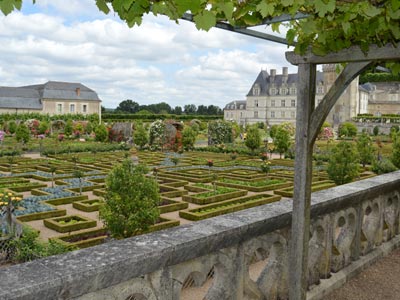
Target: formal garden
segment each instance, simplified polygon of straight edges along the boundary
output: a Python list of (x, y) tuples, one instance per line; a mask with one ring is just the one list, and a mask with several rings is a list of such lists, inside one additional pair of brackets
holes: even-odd
[[(294, 157), (295, 153), (293, 143), (294, 127), (288, 123), (266, 129), (263, 123), (245, 128), (220, 120), (206, 122), (197, 120), (179, 122), (171, 120), (137, 123), (118, 122), (105, 124), (87, 120), (72, 121), (27, 120), (3, 120), (3, 129), (0, 133), (0, 197), (1, 217), (0, 264), (16, 263), (99, 244), (112, 240), (164, 229), (293, 197)], [(400, 141), (398, 127), (394, 126), (390, 134), (385, 136), (366, 132), (359, 133), (353, 123), (346, 123), (341, 125), (336, 136), (329, 124), (324, 124), (314, 150), (312, 192), (396, 170), (399, 166)]]

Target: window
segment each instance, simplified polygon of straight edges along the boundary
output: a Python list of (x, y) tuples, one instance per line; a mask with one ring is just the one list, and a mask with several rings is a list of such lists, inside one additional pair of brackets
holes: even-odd
[(258, 100), (254, 100), (254, 106), (257, 107), (258, 107)]
[(84, 104), (82, 106), (82, 111), (83, 113), (87, 113), (87, 106), (88, 105)]
[(285, 107), (285, 100), (281, 100), (281, 107)]
[(287, 89), (286, 88), (282, 88), (281, 91), (281, 95), (286, 95), (287, 93)]
[(59, 103), (57, 105), (57, 113), (62, 113), (62, 105), (63, 104)]
[(293, 95), (297, 94), (296, 93), (296, 88), (291, 88), (290, 90), (290, 94)]
[(254, 111), (254, 118), (258, 118), (258, 111)]
[(240, 117), (243, 117), (243, 112), (240, 112)]
[(240, 106), (240, 109), (243, 109), (244, 107), (244, 105), (242, 103)]
[(291, 118), (294, 119), (295, 117), (295, 111), (291, 111)]
[(275, 107), (275, 100), (271, 100), (271, 107)]
[(255, 84), (253, 88), (253, 95), (257, 96), (260, 95), (260, 86), (257, 84)]
[(271, 118), (275, 118), (275, 112), (273, 111), (271, 111)]
[(272, 88), (270, 93), (272, 94), (270, 95), (276, 95), (276, 89), (274, 88)]
[(74, 113), (75, 111), (75, 104), (70, 104), (70, 113)]
[(285, 111), (281, 111), (281, 118), (285, 118)]
[(295, 100), (291, 100), (291, 107), (295, 107), (296, 100), (295, 102)]
[(318, 86), (317, 91), (318, 94), (322, 94), (323, 92), (323, 86)]

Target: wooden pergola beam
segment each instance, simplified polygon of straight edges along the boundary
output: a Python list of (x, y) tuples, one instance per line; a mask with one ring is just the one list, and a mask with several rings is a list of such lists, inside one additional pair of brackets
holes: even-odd
[(394, 44), (388, 44), (383, 47), (379, 47), (376, 45), (371, 45), (368, 51), (368, 53), (364, 53), (358, 46), (353, 46), (349, 48), (336, 52), (329, 53), (324, 56), (319, 56), (309, 52), (304, 55), (295, 54), (294, 52), (286, 52), (286, 58), (291, 64), (296, 65), (307, 63), (318, 64), (325, 64), (347, 62), (372, 61), (399, 60), (400, 50), (400, 43)]
[[(308, 262), (308, 253), (310, 234), (311, 183), (312, 175), (312, 149), (321, 126), (337, 100), (352, 81), (355, 78), (371, 64), (383, 61), (400, 61), (400, 43), (393, 45), (389, 44), (381, 48), (372, 44), (368, 53), (362, 52), (360, 48), (355, 46), (336, 53), (331, 53), (324, 56), (317, 56), (310, 52), (303, 56), (298, 55), (293, 52), (287, 52), (286, 57), (289, 62), (299, 67), (299, 75), (297, 103), (296, 132), (296, 146), (293, 205), (289, 259), (289, 264), (292, 269), (289, 273), (289, 300), (305, 300), (307, 292)], [(316, 83), (315, 76), (317, 64), (333, 64), (342, 62), (348, 63), (325, 96), (322, 102), (315, 109), (315, 89)]]

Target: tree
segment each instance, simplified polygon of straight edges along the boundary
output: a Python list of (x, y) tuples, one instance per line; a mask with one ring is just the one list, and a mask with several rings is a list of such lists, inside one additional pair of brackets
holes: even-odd
[(254, 154), (254, 151), (260, 147), (261, 143), (261, 138), (258, 127), (256, 126), (252, 126), (248, 128), (247, 132), (247, 136), (245, 142), (246, 147), (248, 147)]
[(106, 126), (102, 123), (103, 124), (98, 125), (95, 130), (95, 140), (98, 141), (103, 142), (107, 141), (108, 137), (108, 134)]
[(291, 144), (291, 139), (289, 131), (284, 128), (285, 127), (279, 126), (274, 134), (274, 138), (273, 140), (275, 148), (278, 152), (280, 155), (280, 159), (282, 156), (282, 154), (286, 152), (290, 148)]
[(374, 126), (373, 128), (373, 132), (374, 136), (378, 136), (379, 134), (379, 126)]
[(84, 172), (82, 170), (76, 169), (75, 171), (74, 169), (73, 176), (76, 178), (78, 178), (79, 184), (79, 194), (82, 195), (82, 179), (84, 176)]
[(367, 133), (363, 132), (357, 141), (357, 149), (359, 154), (360, 162), (363, 166), (364, 168), (366, 164), (370, 164), (373, 162), (374, 156), (374, 150), (372, 144), (372, 140), (370, 136)]
[(138, 125), (134, 133), (133, 138), (135, 145), (139, 146), (140, 150), (141, 149), (149, 142), (149, 139), (148, 134), (146, 130), (142, 125)]
[(397, 133), (397, 134), (394, 139), (392, 147), (392, 155), (391, 159), (394, 165), (398, 168), (400, 168), (400, 133)]
[(147, 168), (142, 165), (134, 165), (131, 160), (125, 160), (120, 164), (116, 165), (109, 174), (106, 179), (106, 188), (105, 203), (100, 212), (100, 217), (104, 222), (113, 237), (118, 238), (125, 238), (148, 230), (150, 226), (156, 222), (159, 216), (158, 205), (160, 201), (159, 187), (155, 179), (145, 176), (148, 172)]
[(21, 143), (26, 144), (30, 139), (30, 132), (28, 127), (23, 123), (19, 124), (16, 130), (16, 140), (19, 142), (23, 142)]
[(333, 148), (327, 168), (327, 172), (330, 179), (334, 181), (338, 185), (348, 183), (350, 182), (359, 175), (359, 157), (354, 145), (348, 142), (342, 141)]
[(197, 110), (197, 109), (196, 105), (192, 104), (187, 104), (189, 105), (184, 105), (184, 113), (187, 114), (196, 114)]
[(338, 131), (339, 136), (351, 137), (355, 137), (357, 134), (357, 128), (355, 124), (349, 122), (345, 122), (341, 124), (340, 125)]
[(183, 111), (182, 112), (182, 107), (180, 106), (176, 106), (173, 111), (173, 113), (177, 115), (181, 115)]
[(185, 150), (190, 150), (194, 148), (194, 146), (196, 139), (197, 134), (195, 130), (190, 126), (185, 126), (183, 130), (182, 131), (182, 144)]
[(73, 124), (72, 120), (68, 119), (66, 123), (64, 129), (64, 133), (68, 138), (71, 134), (72, 136), (73, 128)]
[(136, 102), (130, 99), (128, 99), (119, 103), (119, 104), (116, 109), (117, 112), (130, 113), (135, 113), (139, 111), (139, 104)]

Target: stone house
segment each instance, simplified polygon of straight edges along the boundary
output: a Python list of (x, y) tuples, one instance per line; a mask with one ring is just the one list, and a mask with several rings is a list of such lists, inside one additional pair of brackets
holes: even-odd
[(80, 83), (59, 82), (55, 81), (49, 81), (43, 84), (15, 87), (0, 87), (0, 113), (40, 113), (52, 115), (63, 114), (101, 114), (101, 101), (96, 92)]

